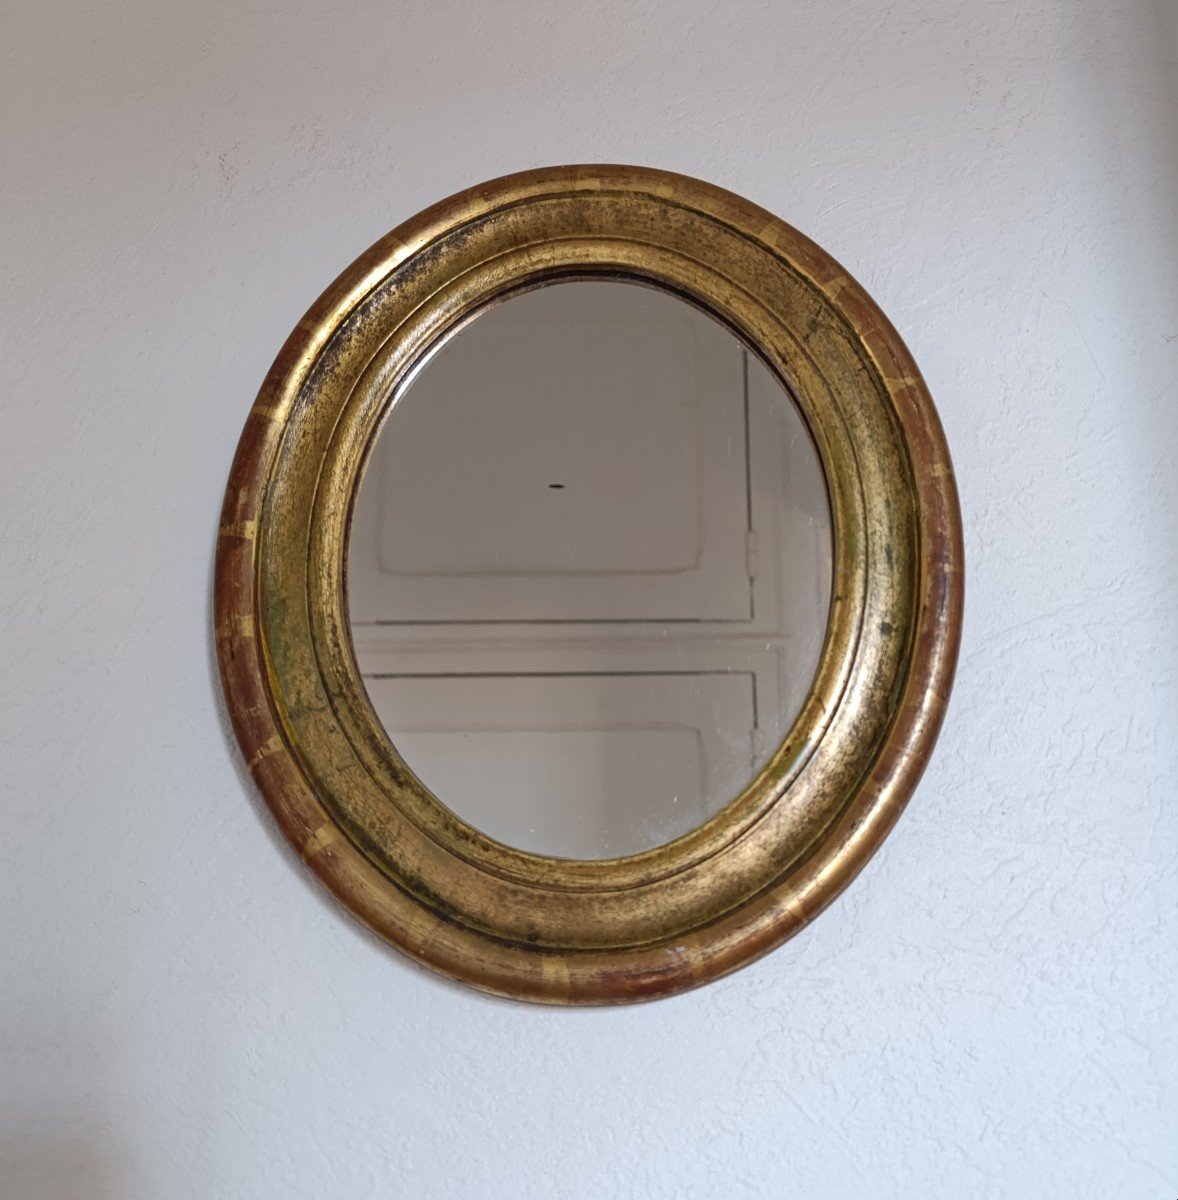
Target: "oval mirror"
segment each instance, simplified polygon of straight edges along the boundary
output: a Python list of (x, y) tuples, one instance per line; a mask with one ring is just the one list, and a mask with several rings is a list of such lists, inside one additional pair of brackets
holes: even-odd
[(406, 221), (352, 264), (294, 328), (251, 407), (227, 486), (218, 539), (214, 624), (223, 686), (245, 762), (286, 837), (320, 880), (379, 936), (439, 972), (497, 994), (550, 1003), (617, 1003), (671, 994), (725, 975), (774, 948), (825, 908), (878, 849), (915, 787), (941, 724), (956, 659), (962, 612), (962, 538), (952, 469), (933, 403), (911, 357), (884, 315), (829, 254), (759, 206), (701, 181), (646, 168), (590, 165), (533, 170), (473, 187)]
[(639, 853), (684, 835), (741, 793), (781, 743), (811, 687), (827, 625), (831, 563), (830, 506), (813, 442), (798, 408), (767, 368), (725, 326), (673, 294), (623, 281), (577, 281), (537, 288), (486, 309), (450, 339), (400, 388), (370, 457), (353, 518), (348, 575), (352, 636), (368, 696), (391, 741), (423, 784), (458, 816), (497, 841), (538, 854), (596, 860)]

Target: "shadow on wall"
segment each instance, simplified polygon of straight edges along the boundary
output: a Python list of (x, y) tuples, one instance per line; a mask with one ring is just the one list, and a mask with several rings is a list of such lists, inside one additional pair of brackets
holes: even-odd
[[(1178, 494), (1175, 490), (1172, 466), (1178, 446), (1178, 371), (1178, 5), (1172, 0), (1152, 0), (1155, 64), (1150, 94), (1155, 98), (1156, 111), (1149, 134), (1156, 134), (1158, 146), (1154, 159), (1158, 166), (1157, 208), (1171, 229), (1168, 253), (1163, 253), (1164, 274), (1168, 287), (1157, 297), (1166, 327), (1163, 335), (1166, 347), (1163, 364), (1169, 371), (1162, 401), (1157, 407), (1162, 426), (1158, 431), (1162, 437), (1162, 470), (1157, 471), (1161, 482), (1171, 490), (1168, 518), (1162, 531), (1166, 539), (1161, 543), (1173, 556), (1178, 553)], [(1156, 457), (1159, 446), (1151, 440), (1147, 445), (1148, 452)]]
[[(1174, 621), (1170, 637), (1160, 644), (1167, 645), (1170, 661), (1156, 666), (1171, 681), (1178, 677), (1178, 612), (1170, 600), (1173, 587), (1178, 585), (1178, 486), (1173, 468), (1178, 451), (1178, 227), (1178, 5), (1172, 0), (1152, 0), (1153, 74), (1145, 80), (1152, 103), (1149, 125), (1143, 132), (1157, 147), (1150, 157), (1156, 165), (1156, 194), (1150, 197), (1159, 216), (1158, 228), (1169, 233), (1159, 249), (1157, 268), (1162, 282), (1156, 298), (1163, 326), (1160, 377), (1142, 380), (1149, 388), (1148, 414), (1154, 421), (1138, 431), (1143, 472), (1147, 473), (1150, 494), (1160, 498), (1152, 516), (1157, 524), (1155, 536), (1162, 560), (1157, 579), (1168, 579), (1170, 587), (1163, 587), (1164, 607)], [(1172, 719), (1175, 697), (1171, 689), (1166, 712), (1157, 698), (1159, 729), (1163, 736)]]
[[(6, 1195), (18, 1200), (23, 1197), (59, 1197), (63, 1200), (84, 1197), (88, 1200), (125, 1200), (131, 1185), (121, 1169), (119, 1150), (97, 1117), (92, 1125), (78, 1114), (64, 1128), (60, 1116), (28, 1114), (26, 1133), (18, 1119), (0, 1142), (0, 1174), (3, 1178)], [(61, 1133), (48, 1133), (57, 1127)]]
[[(70, 1061), (77, 1088), (67, 1097), (55, 1087), (47, 1092), (36, 1075), (30, 1079), (27, 1065), (5, 1079), (0, 1114), (0, 1196), (18, 1200), (45, 1197), (66, 1200), (123, 1200), (135, 1191), (128, 1141), (122, 1137), (107, 1099), (112, 1090), (104, 1069), (108, 1062), (100, 1034), (48, 1020), (45, 1011), (29, 1003), (27, 1018), (19, 1023), (22, 1042), (38, 1047), (46, 1058), (56, 1060), (45, 1071), (47, 1078), (59, 1079), (61, 1060)], [(24, 1065), (37, 1061), (38, 1054), (24, 1057)]]
[[(1093, 165), (1111, 184), (1101, 193), (1116, 200), (1105, 202), (1096, 243), (1074, 246), (1074, 255), (1108, 266), (1105, 284), (1110, 313), (1147, 312), (1149, 318), (1136, 328), (1100, 329), (1095, 319), (1089, 322), (1094, 360), (1108, 387), (1097, 418), (1126, 449), (1123, 461), (1136, 464), (1136, 471), (1124, 478), (1123, 495), (1131, 502), (1135, 528), (1123, 528), (1117, 536), (1131, 543), (1148, 571), (1147, 604), (1141, 611), (1124, 611), (1124, 621), (1175, 621), (1169, 590), (1178, 584), (1178, 496), (1172, 464), (1178, 449), (1178, 219), (1178, 7), (1173, 0), (1146, 0), (1142, 22), (1127, 30), (1117, 11), (1091, 8), (1083, 14), (1081, 32), (1090, 51), (1075, 69), (1071, 90), (1090, 136)], [(1146, 676), (1160, 680), (1178, 675), (1178, 624), (1173, 624), (1170, 638), (1154, 643), (1170, 661), (1141, 663)], [(1162, 731), (1172, 719), (1165, 698), (1155, 690), (1149, 715)], [(1115, 394), (1133, 395), (1134, 405), (1125, 412), (1111, 411)], [(1143, 230), (1157, 231), (1145, 255)], [(1114, 596), (1120, 582), (1110, 576), (1108, 583)]]
[[(1154, 45), (1157, 56), (1156, 72), (1157, 84), (1155, 91), (1161, 104), (1158, 120), (1162, 138), (1168, 138), (1168, 147), (1164, 147), (1158, 161), (1169, 165), (1167, 180), (1172, 201), (1178, 199), (1178, 7), (1170, 0), (1153, 0)], [(1178, 204), (1171, 202), (1168, 208), (1178, 236)], [(1178, 302), (1178, 277), (1170, 299)], [(1174, 340), (1178, 343), (1178, 328), (1174, 332)]]

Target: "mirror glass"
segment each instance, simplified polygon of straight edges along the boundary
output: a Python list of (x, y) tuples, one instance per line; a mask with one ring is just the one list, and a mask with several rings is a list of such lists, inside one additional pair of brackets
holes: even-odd
[(820, 656), (829, 611), (832, 553), (830, 512), (823, 474), (804, 420), (781, 384), (725, 326), (675, 295), (629, 282), (577, 280), (547, 285), (492, 306), (446, 341), (399, 391), (369, 460), (354, 512), (348, 563), (349, 603), (357, 660), (374, 709), (405, 762), (444, 805), (491, 838), (527, 851), (585, 860), (625, 856), (665, 843), (701, 824), (740, 793), (781, 743), (809, 690)]

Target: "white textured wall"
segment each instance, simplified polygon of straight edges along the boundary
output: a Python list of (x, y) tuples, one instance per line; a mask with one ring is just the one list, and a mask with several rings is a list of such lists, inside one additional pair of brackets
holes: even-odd
[[(0, 635), (3, 822), (0, 922), (0, 1195), (18, 1200), (346, 1197), (805, 1197), (1171, 1198), (1178, 1189), (1178, 696), (1178, 446), (1178, 41), (1173, 0), (835, 0), (822, 3), (356, 3), (9, 3), (0, 19), (0, 329)], [(956, 693), (939, 751), (901, 827), (850, 893), (803, 935), (761, 964), (704, 991), (642, 1008), (565, 1013), (494, 1002), (435, 980), (378, 946), (298, 871), (243, 777), (225, 729), (209, 644), (210, 565), (222, 487), (242, 421), (273, 354), (305, 307), (342, 266), (398, 221), (459, 187), (518, 167), (590, 159), (651, 163), (714, 180), (783, 214), (838, 256), (892, 315), (930, 381), (959, 467), (969, 561), (967, 627)]]

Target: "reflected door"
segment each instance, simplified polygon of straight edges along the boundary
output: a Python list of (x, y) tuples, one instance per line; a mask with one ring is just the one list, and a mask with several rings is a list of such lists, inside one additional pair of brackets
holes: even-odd
[(673, 295), (627, 283), (575, 281), (542, 288), (488, 310), (444, 344), (398, 397), (371, 457), (354, 518), (349, 564), (349, 601), (358, 660), (374, 708), (404, 760), (443, 803), (486, 834), (524, 850), (579, 858), (620, 857), (659, 845), (696, 827), (741, 791), (782, 741), (808, 690), (819, 656), (829, 604), (831, 546), (825, 485), (806, 427), (782, 386), (725, 327)]

